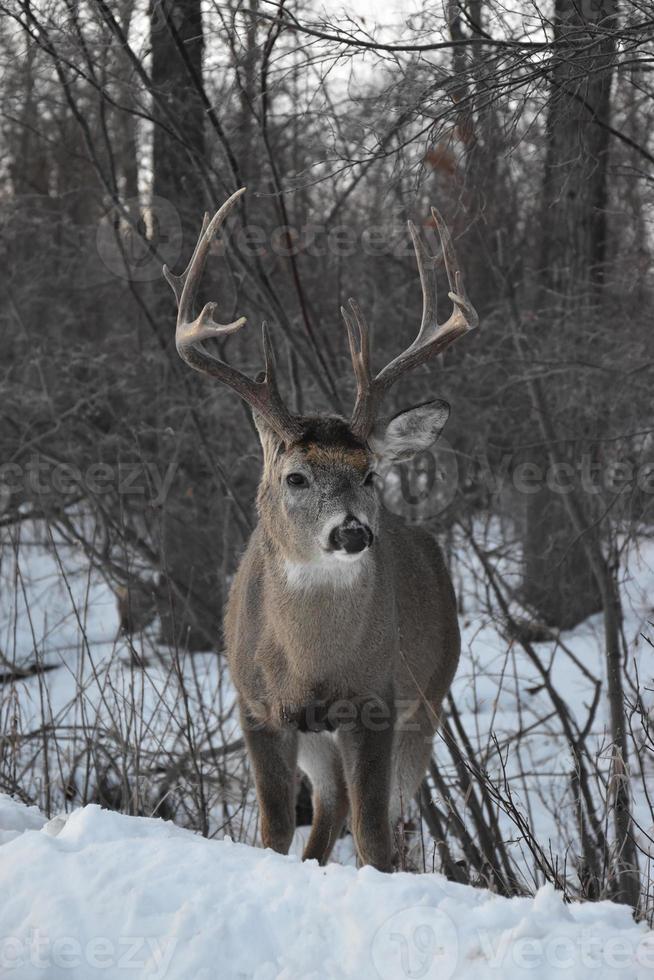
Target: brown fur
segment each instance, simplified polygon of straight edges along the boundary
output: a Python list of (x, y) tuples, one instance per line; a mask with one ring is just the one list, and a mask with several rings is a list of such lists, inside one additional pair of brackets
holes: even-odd
[(432, 218), (440, 237), (454, 309), (441, 326), (436, 317), (436, 264), (413, 225), (409, 222), (423, 293), (423, 312), (419, 332), (410, 346), (373, 377), (367, 323), (353, 299), (343, 311), (357, 384), (357, 397), (350, 424), (339, 418), (294, 417), (279, 394), (269, 331), (263, 326), (266, 372), (255, 381), (203, 348), (204, 341), (230, 334), (244, 326), (244, 317), (224, 325), (214, 319), (210, 303), (194, 318), (196, 294), (212, 240), (245, 190), (239, 188), (204, 225), (188, 267), (180, 277), (163, 268), (179, 304), (175, 337), (178, 353), (191, 367), (230, 386), (252, 407), (264, 450), (264, 471), (257, 498), (260, 518), (234, 580), (226, 613), (227, 650), (257, 787), (264, 844), (285, 852), (293, 834), (293, 791), (296, 762), (309, 774), (314, 791), (315, 821), (305, 855), (326, 861), (348, 807), (359, 859), (384, 870), (391, 867), (390, 821), (416, 791), (428, 760), (441, 702), (454, 674), (460, 652), (454, 593), (440, 552), (432, 539), (382, 511), (368, 468), (377, 460), (405, 460), (434, 444), (449, 416), (449, 406), (438, 399), (381, 422), (379, 412), (384, 394), (404, 373), (432, 358), (477, 325), (478, 317), (467, 297), (454, 248), (442, 217), (432, 208)]
[[(361, 480), (375, 459), (339, 419), (306, 419), (306, 438), (286, 449), (264, 423), (258, 422), (264, 449), (264, 469), (258, 497), (260, 519), (241, 562), (230, 593), (225, 620), (228, 659), (238, 693), (244, 731), (255, 776), (264, 845), (286, 853), (294, 831), (294, 774), (297, 761), (313, 782), (314, 824), (303, 856), (326, 862), (348, 811), (360, 861), (388, 871), (392, 867), (391, 822), (414, 795), (427, 766), (442, 699), (451, 684), (459, 658), (459, 635), (454, 594), (440, 549), (431, 536), (381, 509), (375, 489), (364, 486)], [(352, 572), (349, 566), (323, 575), (317, 535), (334, 514), (363, 512), (374, 533), (374, 543)], [(300, 496), (285, 486), (285, 474), (297, 467), (310, 468), (311, 490)]]
[(365, 473), (369, 465), (369, 456), (363, 447), (322, 446), (314, 441), (303, 447), (305, 457), (308, 462), (323, 466), (350, 466)]

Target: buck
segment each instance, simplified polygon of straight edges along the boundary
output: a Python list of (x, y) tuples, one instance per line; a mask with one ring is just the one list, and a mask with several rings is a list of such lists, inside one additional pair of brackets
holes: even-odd
[(286, 854), (294, 832), (295, 775), (298, 765), (311, 781), (314, 819), (302, 858), (326, 862), (349, 814), (359, 863), (391, 871), (395, 856), (392, 828), (425, 774), (442, 702), (457, 669), (460, 647), (455, 596), (444, 558), (435, 540), (426, 531), (408, 525), (382, 507), (375, 470), (428, 449), (437, 439), (449, 415), (448, 403), (436, 399), (385, 419), (381, 399), (404, 373), (433, 358), (477, 324), (477, 315), (466, 295), (449, 232), (435, 208), (431, 212), (440, 237), (453, 311), (442, 326), (436, 322), (436, 259), (427, 249), (414, 226), (409, 222), (423, 293), (422, 321), (414, 342), (375, 376), (371, 369), (368, 325), (354, 300), (342, 310), (358, 389), (351, 421), (335, 416), (296, 416), (286, 407), (279, 392), (269, 331), (263, 324), (264, 373), (253, 380), (208, 351), (203, 343), (240, 331), (245, 317), (224, 325), (214, 320), (215, 303), (208, 303), (195, 318), (194, 303), (211, 242), (245, 189), (240, 189), (226, 201), (210, 222), (206, 216), (192, 258), (182, 276), (163, 271), (177, 298), (176, 347), (184, 362), (234, 389), (250, 405), (263, 449), (263, 468), (257, 499), (259, 517), (231, 587), (225, 618), (226, 653), (238, 697), (242, 726), (255, 780), (263, 845)]

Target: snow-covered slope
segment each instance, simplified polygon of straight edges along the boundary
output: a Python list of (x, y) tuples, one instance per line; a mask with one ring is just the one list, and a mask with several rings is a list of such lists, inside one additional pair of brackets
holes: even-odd
[(437, 875), (381, 874), (369, 868), (358, 870), (333, 864), (326, 868), (237, 843), (207, 840), (162, 821), (124, 816), (91, 805), (48, 823), (37, 812), (0, 796), (0, 834), (7, 829), (0, 852), (0, 975), (8, 978), (49, 980), (132, 977), (177, 980), (315, 980), (345, 978), (384, 980), (471, 978), (574, 978), (578, 980), (644, 980), (654, 972), (654, 935), (633, 921), (627, 908), (607, 903), (566, 906), (549, 885), (531, 899), (503, 899), (485, 891), (454, 884)]
[[(223, 660), (212, 653), (188, 655), (157, 643), (157, 623), (134, 639), (134, 651), (120, 634), (116, 599), (95, 563), (41, 522), (27, 521), (18, 529), (0, 528), (0, 659), (4, 670), (45, 664), (53, 668), (0, 686), (0, 730), (12, 732), (11, 747), (0, 759), (0, 785), (13, 788), (17, 772), (22, 795), (52, 812), (95, 799), (120, 799), (125, 788), (124, 809), (149, 814), (157, 811), (162, 795), (178, 822), (198, 828), (206, 818), (212, 833), (253, 843), (257, 836), (257, 813), (234, 703), (235, 694)], [(468, 542), (454, 536), (452, 562), (461, 607), (462, 657), (451, 693), (477, 760), (497, 785), (509, 780), (516, 802), (543, 850), (568, 871), (571, 888), (576, 886), (579, 820), (570, 775), (577, 765), (542, 675), (504, 628), (501, 614), (489, 607), (485, 574)], [(586, 744), (597, 810), (602, 820), (611, 757), (608, 701), (603, 688), (596, 704), (597, 685), (606, 683), (602, 615), (595, 615), (566, 633), (536, 644), (542, 667), (581, 731), (589, 725)], [(652, 632), (654, 581), (654, 539), (648, 535), (624, 551), (620, 584), (624, 615), (623, 630), (629, 650), (624, 688), (632, 701), (637, 680), (640, 698), (654, 719), (654, 657), (644, 638)], [(654, 909), (654, 865), (650, 860), (654, 824), (647, 785), (654, 777), (652, 754), (643, 752), (641, 767), (633, 766), (633, 802), (642, 879)], [(476, 530), (480, 547), (493, 555), (502, 577), (515, 588), (519, 575), (519, 558), (508, 543), (512, 532), (494, 520)], [(512, 842), (512, 857), (525, 884), (542, 879), (515, 823), (498, 807), (497, 818), (503, 840)], [(447, 784), (465, 809), (455, 768), (446, 745), (437, 736), (433, 750)], [(198, 786), (191, 759), (201, 760), (205, 809), (198, 814)], [(426, 833), (426, 852), (414, 854), (416, 866), (430, 865), (433, 844)], [(455, 834), (448, 839), (456, 859), (461, 856)], [(647, 742), (633, 718), (635, 740)], [(341, 864), (346, 858), (339, 848), (336, 858)]]

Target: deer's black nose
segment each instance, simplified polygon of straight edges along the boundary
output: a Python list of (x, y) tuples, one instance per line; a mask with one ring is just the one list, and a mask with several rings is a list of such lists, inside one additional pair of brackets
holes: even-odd
[(371, 546), (373, 539), (373, 534), (370, 528), (352, 516), (348, 516), (341, 524), (332, 529), (329, 538), (330, 547), (335, 550), (343, 550), (348, 553), (358, 553)]

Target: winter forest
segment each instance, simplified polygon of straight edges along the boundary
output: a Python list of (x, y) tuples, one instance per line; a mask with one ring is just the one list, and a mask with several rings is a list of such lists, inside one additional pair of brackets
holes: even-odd
[[(114, 938), (106, 976), (121, 976), (118, 935), (150, 937), (133, 956), (142, 977), (495, 977), (645, 978), (654, 962), (654, 599), (654, 11), (648, 0), (352, 0), (0, 0), (0, 881), (12, 899), (0, 914), (0, 956), (8, 976), (89, 977), (102, 969), (87, 954), (95, 935)], [(208, 342), (214, 355), (255, 379), (263, 366), (261, 323), (266, 321), (275, 351), (279, 387), (293, 413), (351, 415), (356, 383), (341, 309), (354, 297), (368, 323), (376, 371), (411, 345), (421, 324), (422, 293), (408, 220), (436, 257), (439, 321), (453, 309), (432, 206), (446, 221), (480, 325), (389, 391), (386, 415), (442, 397), (452, 410), (437, 445), (384, 469), (376, 489), (387, 510), (438, 539), (455, 589), (462, 653), (421, 786), (394, 830), (400, 859), (391, 884), (358, 863), (347, 827), (326, 869), (263, 851), (254, 782), (224, 649), (223, 609), (256, 517), (262, 451), (249, 407), (226, 387), (189, 369), (175, 349), (176, 300), (161, 271), (180, 274), (193, 254), (203, 221), (240, 187), (247, 187), (209, 251), (198, 303), (216, 301), (216, 321), (248, 320), (242, 330)], [(516, 960), (518, 938), (550, 935), (571, 941), (572, 963), (530, 969)], [(293, 854), (300, 855), (312, 820), (311, 783), (297, 770)], [(578, 951), (581, 928), (628, 944), (624, 959)], [(45, 971), (34, 965), (33, 927), (45, 928)], [(57, 935), (81, 946), (79, 963), (56, 947)]]

